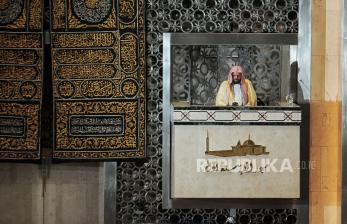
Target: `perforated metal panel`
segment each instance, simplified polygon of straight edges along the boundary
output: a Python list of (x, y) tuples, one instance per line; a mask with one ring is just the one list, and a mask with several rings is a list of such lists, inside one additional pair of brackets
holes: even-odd
[[(147, 160), (135, 162), (118, 162), (117, 175), (117, 223), (222, 223), (226, 223), (229, 216), (229, 209), (162, 209), (162, 132), (162, 104), (162, 32), (279, 32), (296, 33), (298, 29), (298, 0), (216, 0), (193, 1), (189, 0), (148, 0), (146, 4), (146, 33), (147, 78)], [(297, 209), (261, 209), (257, 210), (245, 209), (238, 209), (237, 214), (238, 223), (267, 223), (276, 224), (297, 222)]]

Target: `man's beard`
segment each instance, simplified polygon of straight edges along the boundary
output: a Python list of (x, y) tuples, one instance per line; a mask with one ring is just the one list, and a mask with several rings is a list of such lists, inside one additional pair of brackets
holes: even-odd
[(234, 79), (233, 82), (233, 84), (240, 84), (241, 82), (241, 80), (239, 79)]

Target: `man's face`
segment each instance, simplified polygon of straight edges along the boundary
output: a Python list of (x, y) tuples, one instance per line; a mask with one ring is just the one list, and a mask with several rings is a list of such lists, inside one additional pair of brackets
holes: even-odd
[(233, 71), (231, 74), (233, 83), (236, 84), (240, 84), (241, 82), (242, 73), (238, 71)]

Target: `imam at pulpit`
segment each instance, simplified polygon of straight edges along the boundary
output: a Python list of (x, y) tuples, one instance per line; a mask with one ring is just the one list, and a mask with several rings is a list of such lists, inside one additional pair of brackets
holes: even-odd
[[(194, 35), (195, 41), (190, 41), (189, 37), (184, 35), (164, 34), (164, 127), (171, 131), (164, 138), (164, 150), (168, 150), (168, 167), (170, 178), (165, 179), (170, 187), (170, 199), (199, 198), (300, 198), (300, 140), (301, 108), (295, 104), (298, 91), (293, 81), (297, 75), (296, 60), (296, 39), (281, 44), (276, 34), (272, 38), (276, 44), (264, 43), (262, 39), (255, 39), (253, 44), (241, 43), (242, 35), (232, 36), (226, 34)], [(227, 172), (238, 166), (243, 167), (245, 161), (263, 172)], [(200, 172), (202, 167), (211, 165), (213, 162), (219, 166), (231, 164), (229, 168), (223, 168), (223, 172)]]

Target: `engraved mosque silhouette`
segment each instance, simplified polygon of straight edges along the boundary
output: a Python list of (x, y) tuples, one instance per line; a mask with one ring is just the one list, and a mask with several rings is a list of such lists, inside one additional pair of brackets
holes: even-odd
[(205, 154), (208, 155), (212, 155), (222, 157), (242, 156), (253, 155), (266, 155), (270, 153), (266, 151), (266, 147), (261, 145), (257, 145), (250, 139), (250, 135), (249, 133), (249, 137), (242, 145), (239, 139), (237, 145), (233, 146), (231, 146), (231, 149), (227, 150), (215, 150), (211, 151), (209, 147), (209, 136), (208, 131), (207, 129), (206, 142), (206, 149)]

